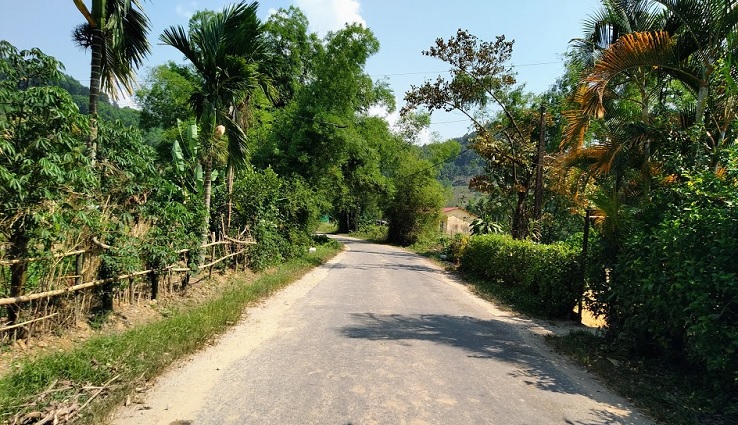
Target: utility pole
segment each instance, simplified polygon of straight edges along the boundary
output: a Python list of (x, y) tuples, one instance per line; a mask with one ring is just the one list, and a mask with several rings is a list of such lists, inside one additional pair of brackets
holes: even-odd
[(536, 178), (534, 194), (534, 205), (533, 214), (536, 221), (540, 220), (542, 216), (543, 188), (543, 165), (545, 150), (545, 115), (546, 107), (541, 104), (540, 111), (540, 130), (536, 161)]

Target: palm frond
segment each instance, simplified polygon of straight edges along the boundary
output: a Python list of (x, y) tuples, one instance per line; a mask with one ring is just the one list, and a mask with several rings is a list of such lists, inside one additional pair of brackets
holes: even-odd
[(135, 0), (109, 0), (106, 4), (106, 24), (103, 30), (104, 43), (101, 73), (102, 79), (101, 89), (110, 94), (113, 99), (117, 99), (117, 91), (123, 91), (132, 95), (134, 88), (135, 69), (139, 68), (150, 51), (150, 45), (147, 36), (150, 26), (149, 19), (142, 11), (139, 1)]

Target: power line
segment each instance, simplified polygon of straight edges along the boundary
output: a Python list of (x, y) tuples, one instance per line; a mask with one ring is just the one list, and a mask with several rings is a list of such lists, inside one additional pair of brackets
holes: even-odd
[[(416, 75), (431, 74), (438, 74), (452, 72), (451, 68), (446, 70), (432, 71), (407, 72), (401, 73), (390, 73), (374, 74), (370, 74), (371, 77), (394, 76)], [(531, 63), (515, 64), (511, 64), (510, 67), (513, 68), (548, 65), (555, 64), (563, 63), (562, 59), (557, 61), (541, 62)]]
[[(370, 77), (387, 77), (396, 76), (419, 75), (438, 74), (452, 72), (451, 68), (446, 70), (430, 71), (404, 72), (400, 73), (389, 73), (373, 74), (369, 74)], [(512, 64), (509, 66), (513, 68), (549, 65), (553, 64), (564, 63), (560, 59), (559, 61), (539, 62), (534, 63)], [(148, 83), (154, 81), (149, 79), (138, 80), (139, 83)], [(91, 79), (80, 79), (79, 82), (89, 82)]]
[(470, 120), (468, 119), (464, 119), (462, 120), (445, 121), (437, 122), (433, 122), (429, 124), (431, 125), (443, 124), (452, 123), (467, 122)]

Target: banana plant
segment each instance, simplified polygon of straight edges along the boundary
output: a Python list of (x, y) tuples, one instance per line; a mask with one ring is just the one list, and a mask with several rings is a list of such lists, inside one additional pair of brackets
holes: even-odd
[[(204, 174), (202, 165), (198, 159), (198, 154), (200, 149), (198, 136), (199, 130), (197, 125), (194, 121), (188, 122), (183, 122), (177, 119), (177, 127), (179, 134), (179, 139), (174, 140), (171, 150), (173, 167), (181, 184), (180, 187), (186, 196), (190, 192), (202, 193), (204, 189)], [(211, 173), (211, 181), (215, 181), (218, 176), (218, 171), (214, 169)]]

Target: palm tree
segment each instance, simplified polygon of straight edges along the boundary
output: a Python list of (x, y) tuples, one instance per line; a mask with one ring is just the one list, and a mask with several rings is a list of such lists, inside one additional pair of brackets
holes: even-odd
[[(588, 154), (587, 148), (582, 148), (592, 117), (604, 118), (608, 109), (608, 119), (612, 118), (613, 105), (627, 98), (623, 82), (635, 87), (640, 96), (632, 101), (641, 108), (640, 123), (646, 135), (650, 124), (649, 108), (652, 100), (669, 82), (678, 82), (684, 90), (693, 94), (696, 100), (693, 110), (693, 119), (674, 118), (684, 126), (704, 125), (711, 165), (718, 170), (720, 149), (726, 144), (727, 129), (737, 116), (735, 105), (738, 100), (738, 90), (730, 90), (730, 73), (735, 71), (724, 59), (736, 53), (736, 31), (738, 27), (738, 10), (735, 0), (655, 0), (662, 6), (661, 19), (642, 19), (649, 25), (641, 25), (636, 32), (624, 33), (628, 26), (601, 23), (616, 21), (613, 17), (592, 25), (592, 32), (597, 33), (596, 29), (612, 25), (607, 34), (615, 34), (594, 53), (595, 60), (586, 71), (576, 98), (581, 107), (567, 113), (567, 127), (562, 145), (569, 147), (570, 159)], [(649, 137), (634, 139), (639, 142), (643, 153), (642, 174), (647, 188), (651, 170)], [(598, 37), (590, 35), (575, 44), (579, 58), (585, 58)], [(642, 1), (612, 0), (608, 3), (645, 3)], [(613, 155), (623, 151), (610, 143)], [(715, 78), (720, 65), (724, 71), (720, 78)], [(716, 94), (711, 98), (707, 96), (711, 86)], [(695, 153), (700, 144), (694, 143)], [(602, 142), (596, 149), (603, 150)]]
[(151, 50), (146, 36), (150, 28), (148, 19), (144, 13), (139, 0), (92, 0), (92, 9), (88, 9), (83, 0), (73, 0), (75, 5), (88, 22), (77, 27), (73, 33), (74, 40), (83, 47), (91, 47), (91, 68), (89, 105), (90, 125), (90, 134), (88, 140), (88, 151), (93, 164), (96, 157), (96, 148), (98, 129), (98, 99), (101, 91), (109, 94), (113, 99), (117, 98), (118, 91), (123, 91), (129, 95), (133, 94), (135, 71), (142, 63), (144, 58)]
[[(565, 133), (564, 144), (570, 148), (570, 163), (583, 158), (596, 159), (595, 164), (601, 165), (600, 171), (608, 172), (617, 156), (627, 151), (631, 157), (635, 150), (640, 150), (643, 159), (640, 163), (643, 182), (648, 188), (650, 176), (651, 141), (647, 136), (625, 141), (619, 137), (607, 137), (596, 146), (583, 149), (584, 136), (592, 116), (599, 118), (604, 118), (605, 106), (608, 102), (611, 113), (608, 119), (619, 125), (630, 119), (638, 120), (643, 127), (647, 127), (651, 120), (651, 110), (653, 102), (663, 84), (663, 75), (651, 73), (648, 67), (636, 66), (624, 67), (617, 73), (609, 76), (607, 91), (600, 85), (590, 83), (600, 75), (617, 47), (624, 44), (632, 45), (633, 37), (642, 34), (651, 34), (664, 28), (666, 15), (653, 0), (604, 0), (602, 9), (585, 21), (584, 37), (572, 41), (574, 62), (584, 71), (583, 83), (575, 99), (582, 107), (577, 111), (568, 111), (567, 116), (569, 124)], [(639, 111), (639, 117), (628, 117), (628, 110), (636, 107)], [(618, 142), (629, 143), (628, 150)], [(622, 164), (632, 161), (617, 161)], [(606, 123), (603, 127), (613, 128)], [(633, 146), (632, 140), (639, 142)]]
[[(263, 41), (264, 28), (256, 14), (258, 3), (241, 3), (225, 8), (222, 13), (216, 14), (188, 31), (181, 26), (167, 28), (159, 38), (162, 42), (179, 50), (190, 61), (201, 78), (202, 84), (189, 99), (201, 128), (200, 149), (200, 159), (204, 174), (204, 202), (206, 210), (203, 239), (207, 239), (212, 188), (211, 174), (214, 167), (226, 158), (230, 167), (237, 168), (245, 163), (247, 154), (246, 135), (238, 123), (240, 113), (248, 103), (252, 93), (259, 88), (269, 95), (271, 91), (269, 80), (259, 68), (267, 56)], [(227, 135), (227, 145), (223, 146), (223, 140), (218, 133), (219, 128)]]

